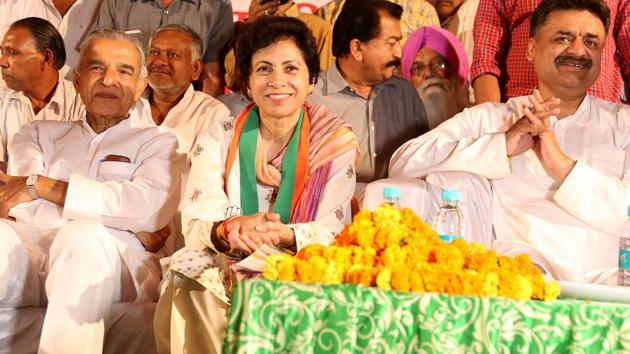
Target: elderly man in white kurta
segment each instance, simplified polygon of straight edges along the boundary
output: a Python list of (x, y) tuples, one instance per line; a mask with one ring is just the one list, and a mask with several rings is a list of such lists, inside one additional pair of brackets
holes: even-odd
[(75, 73), (74, 83), (86, 107), (86, 115), (78, 122), (36, 122), (23, 128), (16, 136), (10, 149), (9, 176), (0, 174), (5, 186), (0, 187), (0, 291), (0, 306), (9, 307), (48, 305), (39, 346), (39, 353), (101, 353), (103, 349), (104, 328), (112, 301), (144, 302), (157, 300), (160, 275), (157, 254), (146, 251), (135, 233), (156, 231), (164, 227), (173, 215), (178, 199), (173, 197), (186, 158), (177, 152), (178, 143), (175, 135), (161, 128), (147, 128), (128, 110), (140, 96), (146, 84), (146, 71), (141, 44), (120, 32), (104, 31), (91, 34), (83, 48), (79, 67)]
[(40, 18), (31, 17), (14, 22), (8, 29), (1, 42), (0, 68), (7, 87), (0, 89), (0, 161), (7, 162), (7, 148), (21, 127), (35, 120), (72, 121), (80, 119), (84, 112), (84, 107), (71, 82), (60, 77), (59, 71), (65, 63), (66, 55), (62, 37), (52, 24)]
[[(433, 130), (405, 144), (392, 157), (389, 175), (421, 177), (429, 175), (426, 181), (447, 180), (452, 171), (468, 172), (490, 181), (486, 202), (496, 239), (493, 246), (500, 252), (510, 254), (526, 252), (556, 279), (579, 282), (615, 282), (618, 244), (629, 200), (630, 168), (630, 110), (627, 106), (594, 98), (586, 93), (599, 74), (601, 54), (608, 27), (609, 10), (597, 1), (567, 2), (543, 0), (532, 16), (531, 32), (527, 55), (534, 65), (538, 76), (539, 88), (530, 96), (511, 99), (505, 104), (485, 104), (466, 110)], [(468, 214), (463, 218), (475, 218), (479, 216)], [(450, 181), (460, 185), (463, 181)]]
[[(170, 128), (178, 136), (180, 152), (189, 156), (186, 168), (182, 170), (182, 190), (184, 190), (190, 168), (190, 155), (199, 135), (208, 129), (213, 122), (230, 116), (230, 112), (223, 104), (206, 93), (194, 90), (192, 83), (199, 78), (203, 67), (203, 42), (193, 30), (186, 26), (175, 24), (171, 24), (162, 27), (155, 32), (149, 43), (146, 60), (149, 87), (141, 99), (142, 115), (143, 121), (149, 126), (158, 126)], [(176, 215), (167, 232), (162, 232), (152, 236), (162, 235), (154, 238), (153, 248), (158, 249), (165, 245), (167, 254), (183, 246), (183, 239), (181, 235), (180, 216)]]

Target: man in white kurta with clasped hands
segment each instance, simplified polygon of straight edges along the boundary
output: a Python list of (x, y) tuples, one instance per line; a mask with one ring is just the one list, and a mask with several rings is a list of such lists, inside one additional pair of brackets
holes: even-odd
[(86, 39), (74, 77), (74, 85), (87, 109), (82, 120), (74, 122), (41, 121), (24, 126), (15, 137), (9, 149), (8, 175), (0, 172), (0, 179), (4, 184), (0, 191), (0, 307), (44, 306), (48, 303), (38, 353), (102, 353), (104, 329), (112, 302), (127, 301), (141, 302), (157, 300), (160, 271), (157, 254), (146, 251), (140, 235), (149, 235), (165, 226), (176, 209), (179, 195), (174, 195), (186, 157), (178, 152), (177, 136), (161, 127), (143, 128), (142, 120), (129, 110), (146, 86), (146, 71), (141, 44), (121, 32), (99, 30)]
[[(478, 209), (487, 208), (486, 212), (464, 214), (464, 218), (476, 218), (486, 214), (495, 236), (493, 247), (504, 254), (529, 253), (533, 260), (557, 279), (577, 282), (614, 283), (618, 256), (618, 243), (626, 216), (630, 181), (630, 109), (626, 105), (600, 100), (587, 94), (587, 90), (599, 76), (601, 55), (609, 25), (609, 9), (597, 0), (543, 0), (533, 14), (527, 56), (533, 63), (538, 77), (538, 89), (529, 96), (510, 99), (506, 104), (485, 104), (464, 111), (433, 130), (405, 144), (393, 155), (390, 167), (390, 176), (427, 177), (427, 182), (437, 181), (447, 185), (450, 177), (456, 175), (459, 180), (450, 182), (462, 186), (464, 196), (471, 193), (465, 189), (475, 185), (479, 196), (480, 178), (487, 182), (486, 197), (472, 201)], [(461, 182), (464, 174), (470, 183)]]

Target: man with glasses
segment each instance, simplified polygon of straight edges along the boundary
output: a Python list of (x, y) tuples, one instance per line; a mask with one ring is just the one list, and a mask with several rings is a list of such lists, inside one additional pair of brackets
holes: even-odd
[(436, 27), (427, 26), (419, 29), (412, 33), (403, 49), (400, 71), (405, 79), (411, 82), (417, 90), (419, 95), (426, 106), (429, 128), (432, 129), (447, 119), (462, 111), (468, 104), (468, 62), (464, 48), (454, 35), (446, 30)]

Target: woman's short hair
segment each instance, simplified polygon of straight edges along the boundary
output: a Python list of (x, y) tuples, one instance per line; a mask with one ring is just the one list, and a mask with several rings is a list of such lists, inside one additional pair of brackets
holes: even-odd
[(235, 50), (237, 73), (237, 80), (240, 89), (246, 89), (249, 85), (249, 79), (252, 68), (252, 58), (256, 52), (269, 46), (281, 40), (290, 39), (294, 42), (301, 52), (308, 69), (309, 75), (309, 80), (311, 84), (315, 84), (320, 71), (319, 56), (316, 44), (313, 36), (309, 28), (300, 20), (296, 18), (281, 16), (263, 16), (250, 24), (243, 30), (237, 39)]

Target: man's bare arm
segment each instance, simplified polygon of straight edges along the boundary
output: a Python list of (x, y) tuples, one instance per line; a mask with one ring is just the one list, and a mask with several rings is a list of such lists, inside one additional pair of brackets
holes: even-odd
[(201, 78), (202, 87), (202, 91), (214, 97), (224, 94), (225, 81), (222, 72), (220, 64), (212, 62), (210, 63), (205, 63), (204, 66)]
[(501, 102), (501, 95), (498, 81), (497, 77), (491, 74), (484, 74), (475, 79), (473, 83), (474, 94), (475, 96), (476, 104), (479, 104), (487, 102)]
[(37, 183), (35, 187), (36, 192), (40, 197), (58, 205), (63, 206), (65, 205), (66, 196), (68, 188), (68, 183), (62, 181), (49, 178), (45, 176), (40, 176)]

